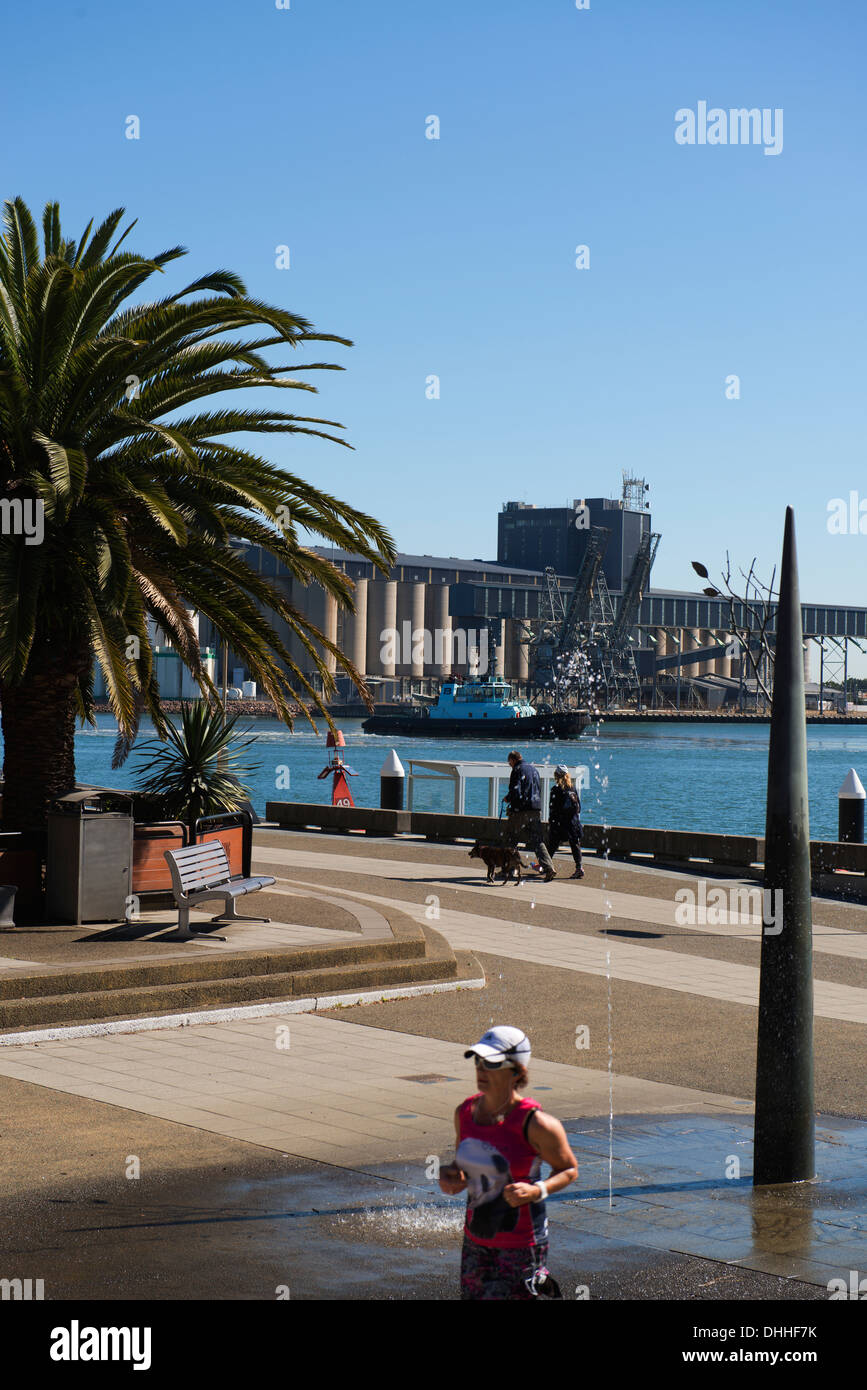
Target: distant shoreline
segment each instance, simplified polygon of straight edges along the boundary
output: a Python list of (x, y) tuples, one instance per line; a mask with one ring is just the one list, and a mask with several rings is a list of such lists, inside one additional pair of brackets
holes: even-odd
[[(770, 715), (709, 711), (642, 710), (644, 711), (609, 711), (590, 718), (589, 728), (598, 720), (602, 724), (640, 722), (766, 724), (770, 722)], [(279, 719), (273, 701), (257, 699), (243, 699), (227, 701), (227, 713), (232, 716)], [(851, 725), (867, 725), (867, 713), (842, 715), (838, 713), (806, 711), (806, 724)], [(363, 719), (368, 717), (368, 711), (363, 707), (350, 713), (345, 706), (331, 707), (331, 719)], [(163, 710), (170, 714), (180, 713), (183, 701), (175, 699), (161, 701)], [(406, 713), (405, 705), (377, 706), (377, 712)], [(94, 706), (95, 713), (112, 714), (107, 702), (99, 701)], [(296, 723), (304, 718), (300, 710), (296, 706), (292, 712)], [(314, 718), (322, 719), (322, 715), (314, 712)]]
[[(273, 702), (255, 699), (227, 700), (226, 710), (229, 715), (236, 715), (258, 717), (279, 718)], [(192, 702), (175, 699), (162, 699), (161, 706), (164, 712), (171, 714), (181, 713), (182, 705)], [(94, 713), (111, 714), (112, 710), (106, 700), (94, 703)], [(301, 717), (299, 709), (295, 708), (292, 715), (296, 720)]]
[[(647, 710), (640, 713), (634, 711), (601, 713), (598, 717), (602, 723), (625, 722), (680, 722), (748, 724), (753, 723), (770, 724), (770, 715), (750, 712), (740, 713), (721, 713), (714, 711), (673, 711)], [(867, 714), (853, 714), (821, 713), (806, 711), (806, 724), (858, 725), (867, 723)], [(598, 716), (594, 716), (590, 719), (592, 724)]]

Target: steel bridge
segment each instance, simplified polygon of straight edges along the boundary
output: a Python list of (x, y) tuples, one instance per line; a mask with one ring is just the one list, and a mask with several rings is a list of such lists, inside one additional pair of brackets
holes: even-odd
[[(637, 624), (638, 629), (672, 628), (702, 628), (726, 632), (732, 627), (728, 601), (690, 592), (651, 589), (643, 595), (638, 611)], [(513, 618), (533, 620), (543, 617), (548, 590), (543, 586), (530, 587), (519, 583), (501, 584), (487, 583), (455, 583), (451, 587), (451, 611), (474, 615), (481, 618)], [(867, 608), (863, 607), (801, 603), (804, 638), (849, 638), (867, 640)], [(754, 626), (743, 605), (735, 605), (735, 616), (740, 627)], [(575, 576), (559, 576), (562, 591), (570, 592), (575, 584)], [(775, 631), (774, 615), (775, 605), (770, 604), (771, 616), (767, 630)], [(611, 590), (611, 598), (617, 611), (622, 595)]]

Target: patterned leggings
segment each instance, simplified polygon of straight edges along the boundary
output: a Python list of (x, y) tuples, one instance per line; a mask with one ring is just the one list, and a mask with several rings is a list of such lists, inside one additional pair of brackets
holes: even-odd
[(461, 1300), (530, 1300), (538, 1296), (535, 1290), (536, 1284), (548, 1275), (547, 1264), (548, 1242), (529, 1247), (502, 1249), (482, 1246), (465, 1237), (462, 1250), (461, 1273)]

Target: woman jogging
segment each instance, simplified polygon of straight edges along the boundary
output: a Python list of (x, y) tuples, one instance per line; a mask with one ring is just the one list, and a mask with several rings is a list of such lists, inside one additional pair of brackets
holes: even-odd
[(563, 839), (567, 839), (576, 865), (572, 878), (580, 879), (584, 877), (581, 853), (580, 799), (566, 767), (560, 764), (555, 768), (554, 782), (549, 799), (548, 834), (548, 853), (553, 857)]
[[(461, 1269), (461, 1300), (498, 1300), (561, 1296), (547, 1269), (548, 1235), (545, 1197), (568, 1186), (577, 1177), (578, 1165), (560, 1120), (544, 1112), (536, 1101), (515, 1094), (527, 1085), (531, 1043), (520, 1029), (498, 1026), (486, 1032), (480, 1041), (463, 1055), (474, 1059), (478, 1092), (463, 1102), (455, 1112), (456, 1160), (439, 1171), (440, 1188), (449, 1195), (468, 1190)], [(542, 1161), (551, 1165), (548, 1181), (540, 1181)]]

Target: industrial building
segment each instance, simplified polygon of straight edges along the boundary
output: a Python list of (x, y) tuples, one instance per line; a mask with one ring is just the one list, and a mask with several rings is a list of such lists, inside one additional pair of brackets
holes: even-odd
[[(279, 569), (274, 557), (254, 546), (246, 554), (247, 562), (282, 588), (288, 599), (352, 660), (359, 671), (380, 688), (377, 697), (385, 700), (423, 689), (413, 683), (424, 681), (430, 690), (449, 675), (496, 674), (526, 686), (533, 676), (530, 640), (546, 616), (550, 598), (550, 570), (557, 570), (561, 591), (569, 597), (595, 528), (603, 526), (610, 537), (602, 562), (609, 589), (617, 596), (624, 590), (642, 540), (650, 534), (651, 521), (641, 480), (639, 502), (635, 479), (620, 499), (588, 499), (563, 508), (540, 508), (508, 501), (499, 516), (497, 561), (400, 554), (387, 577), (359, 556), (334, 548), (313, 548), (345, 572), (355, 583), (355, 614), (345, 612), (318, 584), (307, 588)], [(280, 634), (302, 671), (313, 678), (310, 655), (294, 635), (285, 630)], [(214, 647), (219, 639), (203, 620), (202, 639)], [(340, 688), (345, 699), (352, 695), (348, 682)]]
[(610, 591), (623, 592), (643, 539), (652, 532), (649, 504), (643, 500), (648, 484), (641, 480), (626, 479), (622, 498), (575, 499), (571, 507), (543, 508), (521, 502), (506, 502), (498, 517), (498, 564), (541, 573), (551, 566), (558, 575), (577, 577), (584, 559), (592, 531), (603, 527), (611, 535), (601, 564)]
[[(498, 517), (497, 560), (400, 554), (387, 576), (357, 555), (332, 547), (313, 547), (351, 578), (355, 586), (355, 613), (344, 611), (319, 585), (305, 586), (290, 575), (269, 553), (253, 545), (245, 554), (246, 562), (283, 590), (288, 600), (346, 654), (369, 683), (378, 703), (435, 693), (444, 678), (475, 673), (504, 676), (526, 692), (536, 684), (539, 635), (550, 622), (565, 624), (580, 606), (581, 586), (590, 572), (596, 605), (600, 589), (612, 615), (625, 614), (630, 622), (623, 636), (641, 703), (716, 706), (731, 700), (747, 674), (730, 634), (731, 618), (728, 601), (696, 592), (652, 589), (648, 580), (659, 535), (653, 532), (645, 481), (625, 476), (622, 498), (576, 499), (570, 507), (550, 508), (506, 501)], [(805, 676), (809, 681), (811, 644), (817, 647), (820, 704), (824, 682), (845, 679), (849, 642), (867, 638), (867, 609), (804, 606)], [(200, 619), (200, 641), (218, 684), (226, 667), (228, 686), (241, 686), (247, 674), (203, 614)], [(165, 695), (195, 693), (164, 646), (157, 675)], [(274, 619), (277, 630), (300, 669), (319, 687), (309, 653), (282, 621)], [(338, 680), (339, 700), (352, 703), (359, 697), (347, 677)]]

